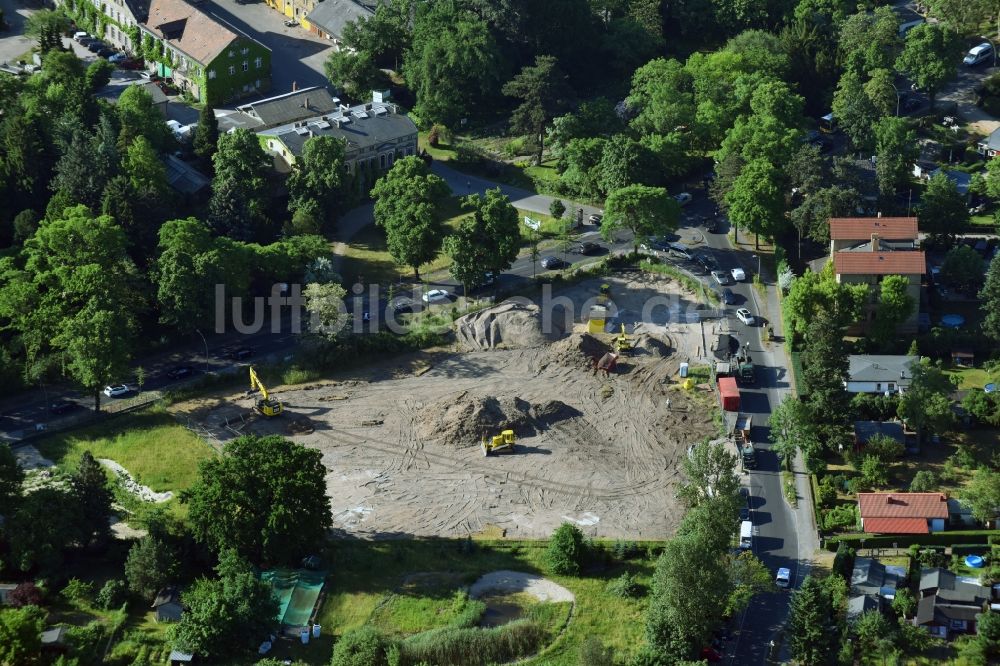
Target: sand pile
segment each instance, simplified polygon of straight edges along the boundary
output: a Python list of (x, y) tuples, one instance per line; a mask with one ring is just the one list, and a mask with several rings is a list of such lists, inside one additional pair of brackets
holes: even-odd
[(505, 301), (493, 307), (461, 317), (455, 321), (456, 340), (459, 346), (468, 351), (473, 351), (498, 348), (521, 348), (542, 346), (562, 336), (563, 332), (560, 322), (551, 322), (549, 333), (543, 332), (543, 324), (539, 306), (534, 304)]
[(418, 437), (429, 439), (439, 439), (447, 443), (463, 446), (478, 445), (483, 437), (496, 435), (506, 429), (513, 429), (518, 436), (528, 436), (535, 433), (536, 425), (549, 423), (573, 416), (580, 412), (559, 401), (550, 401), (536, 406), (516, 397), (477, 396), (464, 392), (457, 397), (434, 403), (421, 410), (416, 426)]
[(659, 338), (648, 334), (638, 335), (635, 341), (634, 347), (639, 354), (644, 354), (656, 358), (666, 358), (672, 355), (670, 344)]
[(610, 346), (587, 332), (582, 334), (574, 334), (551, 345), (547, 355), (547, 362), (570, 366), (577, 366), (583, 368), (588, 368), (592, 366), (593, 359), (599, 359), (610, 350)]

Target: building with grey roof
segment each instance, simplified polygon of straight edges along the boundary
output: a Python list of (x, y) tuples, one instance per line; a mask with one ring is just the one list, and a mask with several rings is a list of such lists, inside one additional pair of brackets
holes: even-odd
[(866, 595), (859, 595), (851, 597), (848, 601), (846, 618), (847, 617), (848, 622), (852, 622), (859, 618), (865, 612), (871, 610), (880, 610), (880, 604), (877, 597)]
[(242, 117), (240, 126), (257, 131), (291, 123), (311, 117), (338, 112), (340, 99), (333, 97), (324, 87), (314, 86), (237, 106), (237, 111)]
[(908, 355), (850, 355), (846, 390), (851, 393), (866, 393), (903, 392), (908, 388), (912, 379), (912, 366), (919, 362), (919, 357)]
[(417, 129), (412, 120), (391, 103), (375, 101), (350, 107), (340, 104), (336, 112), (307, 119), (260, 131), (258, 136), (264, 149), (275, 158), (275, 167), (283, 171), (289, 171), (301, 155), (306, 142), (316, 136), (329, 136), (342, 140), (345, 145), (345, 162), (349, 172), (358, 174), (365, 180), (389, 169), (396, 159), (417, 154)]
[(309, 11), (305, 23), (310, 31), (324, 38), (330, 39), (339, 45), (343, 29), (346, 24), (362, 18), (369, 18), (374, 15), (374, 3), (363, 3), (352, 0), (326, 0), (316, 4), (314, 8)]
[(994, 158), (1000, 151), (1000, 128), (993, 131), (985, 138), (978, 142), (977, 147), (977, 151), (988, 158)]

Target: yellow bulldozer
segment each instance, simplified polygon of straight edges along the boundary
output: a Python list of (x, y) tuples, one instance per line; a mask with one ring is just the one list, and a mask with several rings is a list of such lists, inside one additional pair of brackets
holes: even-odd
[(484, 456), (488, 457), (491, 453), (514, 452), (516, 439), (514, 430), (504, 430), (498, 435), (493, 436), (489, 438), (485, 437), (482, 439), (481, 446)]
[(618, 354), (625, 355), (631, 354), (633, 350), (634, 342), (632, 338), (627, 335), (624, 322), (623, 324), (622, 322), (620, 334), (614, 338), (613, 345), (615, 350)]
[(283, 413), (283, 406), (281, 402), (270, 396), (267, 389), (260, 379), (252, 366), (249, 367), (250, 386), (250, 394), (260, 391), (260, 397), (255, 404), (255, 410), (267, 418), (278, 416)]

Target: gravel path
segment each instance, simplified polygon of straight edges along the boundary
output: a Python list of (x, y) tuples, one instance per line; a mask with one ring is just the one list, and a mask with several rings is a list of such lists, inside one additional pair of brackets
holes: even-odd
[(490, 592), (514, 593), (523, 592), (533, 596), (542, 602), (575, 602), (575, 596), (567, 589), (547, 579), (535, 574), (505, 570), (500, 570), (486, 574), (476, 581), (469, 589), (469, 597), (478, 598)]

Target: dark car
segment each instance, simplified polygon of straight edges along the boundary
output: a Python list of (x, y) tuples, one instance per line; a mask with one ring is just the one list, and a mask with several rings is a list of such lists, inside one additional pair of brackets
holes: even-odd
[(541, 265), (543, 269), (550, 270), (558, 269), (568, 265), (565, 261), (554, 256), (546, 256), (541, 259)]
[(750, 511), (749, 507), (745, 506), (740, 508), (740, 522), (750, 520)]
[(105, 48), (100, 49), (97, 53), (98, 56), (106, 59), (114, 56), (117, 52), (113, 49), (105, 47)]
[(189, 366), (177, 366), (167, 373), (168, 378), (175, 380), (188, 377), (194, 374), (194, 369)]
[(722, 225), (720, 220), (716, 217), (708, 219), (705, 224), (705, 228), (706, 232), (715, 234), (716, 233), (720, 233)]
[(95, 41), (88, 44), (86, 48), (90, 51), (94, 53), (98, 53), (102, 49), (106, 48), (102, 41)]
[(720, 297), (723, 303), (727, 305), (735, 304), (736, 299), (733, 291), (728, 288), (724, 288), (721, 292)]
[(241, 347), (229, 351), (227, 354), (227, 357), (234, 360), (242, 360), (251, 357), (253, 354), (253, 350), (248, 347)]
[(51, 413), (57, 415), (62, 415), (79, 407), (78, 403), (66, 400), (59, 400), (52, 403), (49, 408)]
[(574, 252), (581, 255), (594, 255), (600, 253), (602, 248), (599, 244), (591, 242), (584, 242), (574, 248)]

